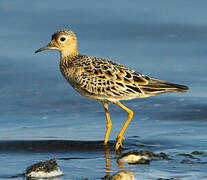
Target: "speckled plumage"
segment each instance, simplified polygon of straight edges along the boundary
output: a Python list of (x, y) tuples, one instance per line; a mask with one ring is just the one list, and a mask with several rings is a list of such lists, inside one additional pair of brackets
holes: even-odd
[(122, 65), (105, 59), (99, 58), (83, 55), (76, 55), (72, 60), (62, 59), (60, 63), (60, 68), (63, 75), (68, 81), (77, 91), (83, 95), (94, 99), (107, 101), (126, 100), (134, 98), (146, 97), (162, 93), (169, 92), (185, 92), (185, 86), (178, 85), (158, 80), (144, 75)]
[(84, 55), (79, 54), (77, 46), (77, 39), (74, 33), (70, 30), (62, 30), (55, 32), (52, 36), (52, 40), (48, 45), (43, 47), (35, 52), (38, 52), (49, 49), (54, 49), (60, 51), (61, 57), (60, 65), (60, 69), (63, 75), (66, 79), (72, 86), (75, 89), (82, 95), (87, 97), (101, 101), (104, 107), (106, 112), (107, 122), (107, 129), (105, 138), (104, 143), (107, 144), (108, 139), (112, 124), (110, 118), (108, 110), (108, 103), (112, 102), (116, 104), (128, 112), (129, 116), (124, 126), (117, 137), (116, 144), (116, 150), (122, 145), (123, 134), (127, 126), (133, 115), (133, 111), (132, 111), (123, 105), (118, 101), (123, 100), (127, 100), (135, 98), (139, 98), (151, 96), (169, 92), (184, 92), (189, 89), (187, 86), (171, 83), (153, 78), (147, 76), (137, 72), (125, 66), (105, 59)]

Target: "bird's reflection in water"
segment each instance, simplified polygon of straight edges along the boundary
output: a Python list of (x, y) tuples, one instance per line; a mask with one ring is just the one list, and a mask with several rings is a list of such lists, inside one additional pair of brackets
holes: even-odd
[(105, 153), (105, 168), (106, 176), (104, 177), (109, 177), (110, 176), (110, 172), (112, 171), (110, 159), (110, 150), (108, 145), (104, 145)]
[[(108, 145), (104, 145), (105, 153), (105, 163), (106, 161), (105, 168), (106, 176), (101, 179), (110, 180), (133, 180), (134, 178), (134, 176), (132, 172), (128, 170), (125, 169), (123, 165), (123, 162), (118, 160), (118, 157), (117, 160), (116, 161), (119, 169), (120, 171), (112, 175), (111, 174), (112, 171), (110, 159), (111, 159), (110, 156), (110, 149)], [(122, 155), (122, 150), (120, 149), (116, 151), (116, 155), (119, 157), (120, 156)]]

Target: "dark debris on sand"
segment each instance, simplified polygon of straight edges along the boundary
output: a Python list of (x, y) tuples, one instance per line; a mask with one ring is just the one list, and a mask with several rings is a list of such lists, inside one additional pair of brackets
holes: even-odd
[(197, 155), (203, 155), (205, 153), (202, 151), (194, 151), (190, 154)]
[(159, 179), (155, 179), (158, 180), (178, 180), (178, 178), (157, 178)]
[(201, 151), (194, 151), (189, 154), (187, 153), (181, 153), (177, 155), (185, 157), (185, 159), (181, 160), (180, 163), (185, 164), (191, 164), (200, 163), (204, 163), (202, 162), (203, 158), (202, 158), (205, 154), (205, 152)]

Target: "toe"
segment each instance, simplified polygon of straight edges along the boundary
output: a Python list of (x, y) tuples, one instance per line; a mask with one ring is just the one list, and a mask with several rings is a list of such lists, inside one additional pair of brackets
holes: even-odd
[(122, 145), (122, 141), (123, 137), (118, 136), (116, 140), (115, 150), (118, 150)]

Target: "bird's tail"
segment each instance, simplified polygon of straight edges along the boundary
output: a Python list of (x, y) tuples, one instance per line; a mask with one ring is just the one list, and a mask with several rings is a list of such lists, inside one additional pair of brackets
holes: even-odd
[(159, 80), (160, 79), (151, 78), (148, 84), (146, 85), (140, 86), (140, 89), (146, 94), (153, 95), (162, 94), (160, 93), (174, 92), (178, 92), (182, 93), (186, 92), (189, 88), (187, 86), (183, 85), (176, 84), (165, 81)]

